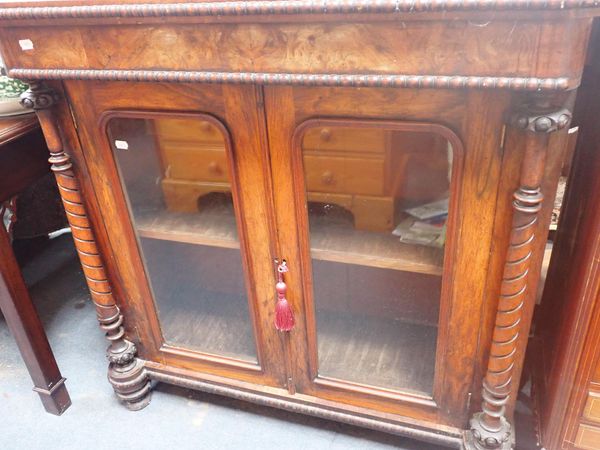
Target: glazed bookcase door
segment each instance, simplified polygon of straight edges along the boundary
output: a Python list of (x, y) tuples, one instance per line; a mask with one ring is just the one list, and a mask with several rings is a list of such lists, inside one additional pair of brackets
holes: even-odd
[[(465, 150), (462, 140), (446, 123), (461, 131), (461, 94), (432, 94), (382, 89), (322, 88), (265, 88), (265, 94), (280, 249), (280, 254), (287, 259), (288, 298), (296, 315), (296, 327), (290, 332), (288, 352), (292, 361), (306, 361), (293, 368), (288, 378), (294, 390), (321, 398), (424, 421), (434, 420), (452, 426), (463, 426), (468, 408), (470, 383), (475, 352), (464, 330), (476, 331), (480, 323), (477, 314), (464, 315), (459, 321), (454, 318), (458, 308), (467, 306), (476, 310), (481, 299), (462, 296), (454, 290), (470, 275), (456, 273), (461, 263), (460, 220), (465, 208), (460, 197), (464, 178)], [(438, 103), (440, 113), (433, 120), (431, 104)], [(477, 277), (484, 278), (486, 267), (473, 269)], [(458, 359), (453, 348), (462, 348)]]
[(89, 167), (96, 192), (105, 208), (102, 212), (113, 251), (122, 255), (115, 263), (123, 282), (123, 295), (127, 300), (127, 324), (138, 335), (142, 358), (150, 364), (193, 370), (206, 376), (216, 375), (281, 387), (278, 339), (270, 323), (274, 305), (262, 300), (273, 298), (274, 274), (273, 266), (271, 209), (268, 192), (268, 166), (261, 133), (265, 128), (258, 104), (260, 92), (251, 87), (179, 86), (131, 84), (121, 86), (129, 93), (112, 98), (108, 93), (115, 85), (69, 83), (66, 90), (75, 96), (83, 88), (94, 98), (87, 104), (74, 106), (75, 119), (87, 125), (81, 135), (88, 161), (104, 161)]

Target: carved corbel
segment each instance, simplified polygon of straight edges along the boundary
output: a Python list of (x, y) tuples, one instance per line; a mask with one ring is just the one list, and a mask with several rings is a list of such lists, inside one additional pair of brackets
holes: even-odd
[(482, 403), (482, 410), (474, 415), (470, 422), (470, 430), (465, 433), (465, 448), (469, 450), (508, 450), (513, 448), (514, 440), (514, 433), (511, 425), (505, 416), (505, 411), (511, 392), (517, 347), (524, 307), (530, 285), (529, 272), (531, 268), (536, 230), (544, 197), (541, 191), (541, 184), (545, 168), (549, 135), (568, 126), (571, 119), (571, 112), (563, 108), (552, 108), (546, 99), (538, 97), (524, 109), (517, 112), (511, 120), (511, 125), (524, 134), (525, 148), (524, 158), (521, 164), (519, 188), (513, 194), (512, 210), (513, 214), (509, 244), (507, 251), (496, 315), (495, 324), (487, 367), (483, 382)]
[(137, 410), (146, 406), (150, 400), (150, 381), (145, 371), (143, 361), (136, 357), (137, 350), (135, 344), (126, 339), (123, 324), (123, 317), (115, 300), (84, 204), (79, 183), (74, 173), (70, 156), (65, 152), (57, 124), (53, 116), (52, 108), (59, 99), (58, 94), (41, 82), (29, 82), (30, 89), (21, 95), (21, 104), (25, 107), (34, 109), (39, 119), (50, 153), (49, 161), (57, 183), (86, 280), (101, 328), (105, 331), (107, 340), (111, 343), (106, 351), (109, 362), (108, 377), (118, 397), (130, 410)]

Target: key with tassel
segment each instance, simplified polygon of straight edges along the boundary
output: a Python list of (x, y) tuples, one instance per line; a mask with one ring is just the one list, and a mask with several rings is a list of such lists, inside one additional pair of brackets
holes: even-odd
[(276, 285), (277, 299), (275, 315), (275, 325), (277, 330), (282, 331), (291, 331), (295, 323), (292, 308), (286, 298), (287, 286), (284, 280), (284, 273), (287, 273), (289, 270), (285, 260), (277, 265), (278, 281)]

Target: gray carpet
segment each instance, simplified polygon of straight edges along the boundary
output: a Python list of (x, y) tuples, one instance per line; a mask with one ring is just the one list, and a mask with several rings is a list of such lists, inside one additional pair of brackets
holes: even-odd
[(106, 364), (104, 352), (107, 345), (96, 322), (95, 316), (72, 245), (70, 234), (51, 241), (49, 246), (25, 265), (24, 271), (62, 372), (66, 379), (73, 404), (60, 418), (46, 414), (36, 394), (31, 391), (32, 383), (4, 321), (0, 315), (0, 449), (54, 450), (139, 449), (301, 449), (382, 449), (435, 450), (440, 448), (398, 437), (254, 405), (225, 398), (160, 384), (155, 388), (151, 404), (140, 412), (129, 412), (118, 404), (106, 379)]

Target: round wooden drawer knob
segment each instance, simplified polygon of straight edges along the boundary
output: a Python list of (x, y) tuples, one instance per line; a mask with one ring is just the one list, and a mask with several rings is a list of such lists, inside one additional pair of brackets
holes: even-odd
[(221, 173), (221, 170), (217, 162), (213, 161), (208, 164), (208, 169), (210, 173), (217, 174)]
[(329, 129), (325, 128), (321, 130), (320, 135), (321, 140), (325, 141), (329, 141), (331, 138), (331, 132)]
[(330, 171), (324, 171), (322, 175), (322, 182), (325, 184), (332, 184), (334, 180), (334, 177), (332, 172)]

